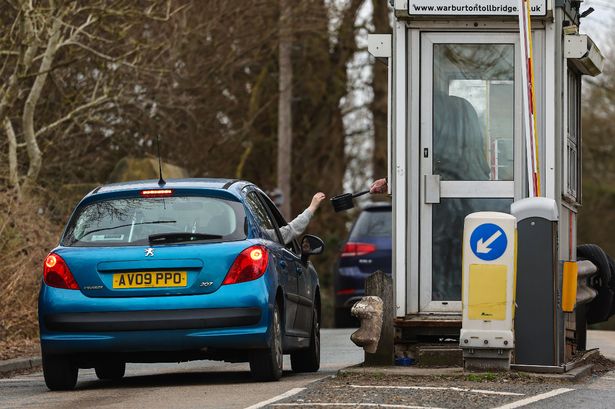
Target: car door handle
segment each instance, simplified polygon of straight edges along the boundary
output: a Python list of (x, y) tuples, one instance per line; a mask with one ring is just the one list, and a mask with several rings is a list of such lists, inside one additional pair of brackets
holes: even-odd
[(296, 271), (298, 274), (302, 274), (303, 272), (303, 268), (302, 268), (298, 266), (296, 267)]

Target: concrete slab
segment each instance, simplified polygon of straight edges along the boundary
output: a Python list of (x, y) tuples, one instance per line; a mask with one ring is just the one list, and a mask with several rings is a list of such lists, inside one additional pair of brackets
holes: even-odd
[(437, 368), (423, 368), (415, 366), (405, 367), (400, 366), (394, 367), (364, 367), (359, 365), (342, 369), (338, 371), (338, 375), (355, 374), (378, 377), (391, 376), (424, 377), (450, 378), (453, 379), (464, 379), (469, 378), (491, 380), (491, 378), (505, 377), (509, 376), (539, 379), (554, 381), (566, 381), (575, 382), (587, 376), (591, 375), (593, 365), (589, 363), (580, 365), (565, 373), (539, 373), (515, 371), (501, 372), (484, 372), (465, 371), (461, 368), (457, 367)]
[(396, 376), (412, 376), (416, 377), (427, 376), (459, 376), (464, 374), (463, 368), (457, 367), (425, 368), (414, 366), (408, 366), (364, 367), (360, 365), (344, 368), (338, 371), (338, 374), (359, 374), (379, 376), (385, 375)]
[(418, 358), (417, 362), (419, 367), (427, 368), (442, 367), (463, 367), (463, 351), (457, 347), (450, 347), (424, 346), (418, 348)]

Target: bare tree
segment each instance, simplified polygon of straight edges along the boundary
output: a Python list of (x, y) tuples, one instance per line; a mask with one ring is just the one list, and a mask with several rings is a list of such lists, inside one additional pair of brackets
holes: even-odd
[[(612, 238), (612, 228), (604, 228), (615, 224), (615, 163), (612, 158), (615, 153), (615, 133), (614, 129), (615, 107), (615, 69), (612, 64), (607, 64), (603, 73), (598, 77), (585, 80), (583, 91), (582, 114), (583, 118), (582, 125), (582, 199), (583, 205), (579, 213), (578, 243), (596, 243), (606, 250), (611, 256), (615, 255), (615, 244)], [(615, 57), (615, 53), (611, 51), (607, 57)], [(612, 58), (606, 60), (612, 61)]]
[[(373, 172), (374, 178), (378, 178), (386, 176), (387, 172), (387, 86), (388, 82), (386, 65), (380, 61), (375, 61), (373, 68), (372, 86), (373, 92), (373, 99), (370, 107), (372, 112), (374, 128), (374, 139)], [(388, 4), (388, 0), (372, 0), (373, 8), (373, 13), (372, 20), (375, 33), (383, 34), (391, 32)]]
[(286, 218), (291, 218), (291, 180), (292, 170), (291, 166), (292, 152), (292, 83), (293, 71), (291, 54), (292, 50), (292, 24), (291, 19), (292, 5), (290, 0), (280, 0), (280, 25), (279, 48), (279, 92), (278, 115), (278, 141), (277, 164), (277, 177), (278, 185), (285, 199), (282, 204), (281, 211)]
[[(39, 0), (5, 0), (0, 18), (0, 133), (7, 137), (0, 137), (0, 219), (1, 281), (14, 283), (1, 294), (0, 313), (0, 336), (8, 328), (22, 328), (27, 337), (36, 334), (35, 292), (41, 278), (34, 272), (46, 249), (53, 247), (67, 210), (60, 210), (61, 188), (82, 182), (104, 182), (118, 160), (124, 156), (154, 153), (153, 141), (160, 136), (164, 158), (186, 167), (193, 176), (244, 177), (267, 189), (277, 186), (278, 125), (281, 91), (291, 90), (291, 100), (282, 109), (289, 109), (293, 140), (289, 157), (292, 168), (287, 173), (293, 190), (286, 198), (293, 214), (303, 208), (315, 191), (323, 191), (330, 196), (341, 192), (349, 159), (345, 149), (349, 137), (343, 123), (345, 101), (349, 92), (361, 86), (348, 76), (348, 68), (357, 50), (357, 14), (365, 0), (304, 0), (289, 2), (296, 17), (290, 20), (292, 78), (288, 88), (281, 87), (280, 41), (281, 0), (112, 0)], [(331, 283), (331, 270), (337, 246), (345, 238), (347, 215), (334, 214), (330, 206), (324, 206), (309, 228), (324, 238), (331, 251), (314, 262), (320, 266), (323, 290)], [(27, 204), (6, 193), (8, 187), (29, 192)], [(28, 297), (13, 294), (15, 288), (25, 288), (19, 280), (28, 277)], [(21, 296), (26, 313), (7, 313)], [(67, 200), (72, 207), (78, 197)]]
[[(0, 101), (0, 119), (8, 139), (9, 175), (9, 186), (28, 192), (37, 181), (43, 164), (42, 138), (49, 138), (52, 133), (73, 127), (80, 122), (83, 127), (95, 112), (120, 104), (122, 89), (110, 87), (119, 83), (112, 78), (126, 74), (122, 68), (139, 69), (139, 58), (146, 46), (136, 40), (142, 29), (133, 30), (136, 24), (142, 25), (144, 21), (165, 21), (171, 14), (170, 1), (153, 1), (138, 3), (126, 0), (109, 3), (101, 0), (80, 2), (56, 0), (37, 2), (16, 0), (9, 3), (5, 19), (12, 22), (1, 31), (1, 53), (6, 56), (0, 71), (0, 78), (5, 78)], [(58, 93), (66, 95), (61, 83), (76, 81), (83, 88), (58, 104), (51, 99)], [(27, 170), (21, 175), (21, 156), (17, 150), (25, 146), (27, 155)]]

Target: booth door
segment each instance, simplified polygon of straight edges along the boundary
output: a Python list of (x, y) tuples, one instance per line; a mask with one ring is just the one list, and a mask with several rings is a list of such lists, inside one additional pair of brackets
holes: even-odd
[(420, 288), (420, 312), (461, 312), (461, 281), (463, 223), (466, 215), (479, 211), (497, 211), (509, 213), (515, 190), (516, 166), (515, 148), (521, 135), (521, 105), (517, 34), (493, 33), (424, 33), (421, 39), (421, 179)]

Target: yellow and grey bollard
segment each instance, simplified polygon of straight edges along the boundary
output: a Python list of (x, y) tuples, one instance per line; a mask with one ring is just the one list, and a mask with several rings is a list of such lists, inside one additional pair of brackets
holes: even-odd
[(563, 287), (570, 289), (564, 295), (563, 299), (561, 292), (562, 287), (558, 245), (558, 205), (555, 200), (542, 197), (518, 199), (511, 206), (511, 214), (516, 217), (519, 242), (517, 254), (517, 274), (515, 328), (515, 351), (513, 368), (522, 370), (558, 372), (564, 362), (565, 341), (564, 318), (560, 301), (565, 301), (565, 307), (576, 302), (576, 295), (571, 292), (576, 289), (576, 277), (572, 276), (574, 265), (565, 268), (571, 273), (565, 273), (567, 285), (571, 278), (570, 284)]
[(460, 335), (460, 346), (463, 351), (465, 369), (493, 369), (506, 370), (510, 368), (511, 351), (514, 347), (514, 336), (513, 329), (516, 263), (516, 218), (508, 214), (493, 212), (477, 212), (467, 216), (464, 223), (462, 276), (462, 327)]

